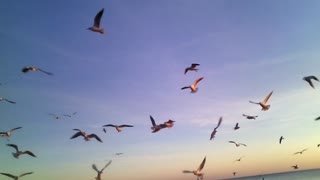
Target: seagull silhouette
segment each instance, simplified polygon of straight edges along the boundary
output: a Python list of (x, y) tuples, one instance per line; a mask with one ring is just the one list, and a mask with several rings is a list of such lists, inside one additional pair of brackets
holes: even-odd
[(293, 155), (301, 154), (305, 151), (309, 149), (304, 149), (301, 151), (295, 152)]
[(29, 66), (27, 66), (23, 68), (22, 71), (24, 73), (26, 73), (30, 71), (39, 71), (44, 73), (48, 75), (53, 75), (53, 73), (48, 72), (41, 69), (37, 67)]
[(88, 141), (91, 139), (89, 138), (94, 138), (98, 141), (102, 143), (102, 141), (96, 134), (92, 134), (88, 135), (84, 132), (79, 129), (74, 129), (72, 130), (79, 131), (73, 135), (70, 139), (73, 139), (78, 137), (79, 136), (83, 136), (86, 141)]
[(104, 8), (102, 8), (96, 15), (94, 19), (94, 23), (93, 26), (88, 28), (88, 30), (90, 30), (94, 32), (98, 32), (102, 34), (104, 34), (104, 29), (100, 28), (101, 17), (102, 17), (104, 10)]
[(227, 142), (232, 143), (236, 145), (236, 147), (239, 147), (240, 145), (247, 146), (246, 144), (241, 143), (237, 143), (233, 141), (229, 141)]
[(318, 81), (319, 83), (319, 79), (317, 77), (313, 76), (307, 76), (302, 79), (309, 83), (309, 85), (313, 88), (315, 88), (312, 82), (312, 80)]
[(7, 146), (13, 147), (16, 151), (16, 153), (12, 153), (13, 156), (18, 159), (20, 155), (27, 154), (33, 157), (36, 157), (36, 155), (35, 155), (30, 151), (26, 150), (28, 151), (19, 151), (19, 149), (17, 145), (13, 144), (7, 144)]
[(12, 132), (18, 129), (21, 129), (23, 127), (16, 127), (18, 128), (14, 128), (6, 132), (0, 132), (0, 136), (2, 137), (6, 137), (9, 138), (11, 136)]
[(104, 170), (106, 168), (111, 164), (112, 160), (111, 160), (99, 171), (94, 163), (92, 166), (92, 167), (97, 173), (97, 177), (94, 178), (97, 180), (102, 180), (102, 177), (101, 177)]
[(188, 71), (196, 71), (196, 72), (199, 70), (195, 68), (201, 64), (194, 63), (192, 64), (191, 65), (191, 66), (186, 68), (184, 72), (185, 75)]
[(239, 158), (234, 161), (235, 162), (240, 162), (244, 156), (243, 156)]
[(234, 126), (234, 130), (238, 130), (240, 127), (239, 128), (239, 123), (236, 123), (235, 128)]
[(198, 78), (195, 82), (194, 80), (194, 83), (192, 85), (183, 87), (180, 89), (182, 90), (190, 88), (191, 89), (191, 93), (196, 93), (198, 90), (198, 88), (196, 87), (199, 82), (203, 79), (205, 78), (203, 77)]
[(251, 103), (260, 105), (262, 108), (261, 110), (263, 111), (267, 111), (270, 107), (270, 105), (267, 105), (267, 102), (271, 96), (273, 92), (274, 91), (271, 91), (262, 102), (258, 102), (257, 104), (257, 102), (249, 101)]
[(115, 155), (119, 155), (117, 156), (124, 154), (122, 153), (115, 153)]
[(279, 144), (281, 144), (283, 139), (285, 138), (282, 136), (281, 136), (279, 140)]
[(248, 119), (254, 119), (254, 120), (259, 116), (252, 116), (244, 114), (242, 115)]
[(222, 121), (222, 117), (220, 117), (217, 125), (214, 129), (212, 133), (211, 132), (210, 140), (212, 140), (215, 136), (215, 135), (217, 132), (218, 127), (221, 125)]
[(202, 162), (199, 166), (197, 170), (192, 171), (188, 170), (183, 170), (183, 173), (193, 173), (196, 177), (197, 175), (197, 180), (203, 180), (203, 178), (204, 174), (202, 173), (201, 172), (204, 166), (206, 161), (206, 157), (205, 157)]
[(119, 132), (121, 132), (123, 127), (134, 127), (131, 125), (125, 125), (127, 124), (120, 125), (106, 124), (108, 125), (103, 125), (103, 127), (112, 127), (117, 128), (115, 129)]
[(166, 126), (165, 124), (161, 124), (157, 125), (155, 122), (155, 121), (151, 115), (150, 114), (150, 119), (152, 123), (152, 125), (151, 129), (153, 130), (152, 133), (158, 132), (160, 130), (167, 127)]
[(292, 165), (292, 168), (297, 169), (299, 168), (298, 165), (294, 165), (293, 167)]
[(54, 117), (54, 118), (58, 120), (59, 119), (61, 119), (61, 117), (51, 113), (48, 114)]
[(28, 173), (24, 173), (18, 176), (12, 175), (13, 174), (4, 173), (0, 173), (1, 174), (11, 178), (15, 180), (18, 180), (22, 177), (26, 175), (32, 174), (34, 172), (26, 172)]
[(0, 101), (4, 101), (14, 104), (16, 104), (16, 102), (6, 99), (7, 98), (0, 97)]

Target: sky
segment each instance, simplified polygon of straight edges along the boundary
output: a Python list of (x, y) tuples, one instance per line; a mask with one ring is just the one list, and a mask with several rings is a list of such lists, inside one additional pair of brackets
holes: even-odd
[[(320, 57), (319, 12), (320, 2), (316, 0), (305, 1), (301, 0), (215, 0), (96, 0), (42, 1), (38, 0), (20, 1), (2, 0), (0, 4), (0, 58), (0, 96), (16, 102), (16, 105), (0, 101), (0, 131), (7, 131), (15, 127), (24, 127), (13, 133), (9, 140), (0, 137), (0, 172), (15, 174), (31, 171), (35, 173), (22, 178), (26, 180), (39, 180), (74, 179), (81, 180), (94, 179), (96, 173), (90, 166), (95, 163), (100, 169), (111, 159), (111, 164), (104, 172), (103, 179), (124, 180), (161, 180), (165, 179), (186, 180), (197, 179), (193, 174), (183, 174), (182, 170), (196, 170), (205, 156), (207, 160), (203, 172), (206, 180), (233, 178), (232, 172), (237, 171), (237, 177), (288, 171), (292, 171), (291, 166), (297, 164), (301, 170), (306, 169), (320, 168), (319, 122), (313, 120), (320, 115), (317, 108), (320, 104), (320, 82), (314, 82), (314, 90), (301, 78), (311, 75), (319, 77)], [(93, 24), (93, 17), (104, 7), (101, 25), (105, 30), (105, 35), (86, 30)], [(69, 139), (75, 133), (74, 128), (99, 135), (103, 143), (93, 140), (86, 142), (83, 138)], [(158, 124), (171, 119), (176, 121), (174, 126), (151, 134), (150, 114)], [(7, 142), (16, 144), (23, 150), (29, 150), (36, 154), (36, 158), (25, 155), (16, 160), (12, 155), (13, 149), (6, 146)], [(107, 134), (101, 130), (104, 124), (129, 124), (135, 126), (119, 133), (113, 128), (107, 128)], [(260, 107), (248, 101), (261, 101), (273, 90), (272, 95), (268, 102), (271, 106), (268, 111), (261, 111)], [(199, 91), (194, 94), (180, 88), (192, 84), (198, 77), (205, 77), (198, 85)], [(21, 73), (21, 69), (26, 66), (35, 66), (55, 74), (50, 76), (40, 72)], [(194, 63), (200, 63), (199, 70), (184, 74), (184, 69)], [(213, 141), (209, 141), (210, 135), (222, 116), (223, 120)], [(247, 147), (235, 147), (229, 140), (245, 143)], [(245, 119), (241, 114), (258, 115), (256, 120)], [(291, 155), (305, 148), (309, 148), (301, 155)], [(63, 119), (56, 120), (49, 113), (59, 115)], [(238, 121), (240, 128), (237, 132), (232, 129)], [(61, 115), (78, 112), (70, 118)], [(285, 136), (282, 145), (278, 143), (280, 136)], [(117, 151), (125, 154), (116, 157)], [(233, 162), (240, 157), (244, 158), (239, 162)], [(4, 180), (9, 178), (0, 176)]]

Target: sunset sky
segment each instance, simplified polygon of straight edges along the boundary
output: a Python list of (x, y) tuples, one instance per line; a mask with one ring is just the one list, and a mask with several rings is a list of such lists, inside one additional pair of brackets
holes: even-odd
[[(103, 179), (122, 180), (193, 180), (197, 178), (192, 174), (183, 174), (182, 170), (196, 170), (203, 158), (208, 157), (203, 171), (206, 180), (233, 178), (232, 172), (237, 171), (237, 177), (294, 170), (290, 166), (298, 164), (301, 170), (305, 169), (320, 168), (320, 137), (320, 121), (313, 120), (320, 115), (320, 82), (314, 82), (314, 90), (302, 78), (311, 74), (320, 78), (320, 1), (314, 0), (240, 0), (95, 0), (17, 1), (1, 0), (0, 5), (0, 63), (0, 96), (16, 102), (16, 105), (0, 101), (0, 132), (21, 126), (19, 130), (14, 131), (9, 141), (0, 136), (0, 172), (15, 174), (31, 171), (35, 173), (22, 178), (26, 180), (55, 180), (59, 179), (82, 180), (94, 179), (96, 172), (90, 167), (94, 162), (100, 170), (110, 159), (112, 164), (104, 171)], [(101, 24), (106, 33), (102, 35), (87, 30), (93, 23), (93, 18), (103, 7), (104, 11)], [(177, 122), (172, 128), (151, 133), (150, 114), (158, 124), (171, 119)], [(104, 142), (93, 140), (86, 142), (83, 138), (69, 139), (75, 133), (74, 128), (82, 129), (88, 133), (96, 133)], [(25, 155), (16, 160), (11, 154), (14, 149), (6, 146), (7, 142), (16, 144), (23, 150), (31, 150), (38, 158)], [(101, 130), (104, 124), (131, 124), (133, 128), (125, 128), (119, 133), (113, 128), (107, 128), (106, 134)], [(261, 111), (261, 107), (248, 101), (262, 101), (272, 90), (272, 95), (268, 102), (271, 106), (268, 111)], [(180, 88), (192, 84), (198, 77), (205, 77), (198, 85), (199, 91), (194, 94)], [(21, 69), (26, 66), (38, 67), (55, 74), (50, 76), (40, 72), (21, 73)], [(218, 122), (220, 116), (224, 118), (213, 142), (208, 139)], [(184, 75), (184, 69), (193, 63), (200, 63), (198, 72), (191, 71)], [(256, 120), (245, 119), (241, 114), (258, 115)], [(231, 145), (228, 140), (245, 143), (247, 147)], [(309, 148), (301, 155), (291, 155), (305, 148)], [(59, 115), (63, 119), (56, 120), (49, 113)], [(238, 121), (240, 128), (237, 132), (232, 129)], [(278, 143), (280, 136), (285, 136), (282, 145)], [(78, 113), (70, 118), (61, 115)], [(117, 151), (125, 154), (116, 157)], [(1, 175), (0, 180), (10, 179)], [(233, 161), (244, 156), (240, 162)]]

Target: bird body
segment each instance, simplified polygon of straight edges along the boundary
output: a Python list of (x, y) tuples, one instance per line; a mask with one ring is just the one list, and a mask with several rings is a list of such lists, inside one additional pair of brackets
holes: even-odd
[(104, 29), (100, 28), (101, 17), (102, 17), (104, 10), (104, 8), (102, 8), (96, 15), (94, 19), (94, 23), (93, 26), (88, 28), (88, 30), (90, 30), (94, 32), (97, 32), (101, 34), (104, 34)]
[(191, 93), (196, 93), (198, 90), (198, 88), (196, 87), (199, 82), (205, 78), (203, 77), (198, 78), (197, 80), (195, 80), (193, 84), (188, 86), (182, 87), (181, 90), (188, 89), (188, 88), (191, 89)]
[(196, 71), (197, 73), (198, 69), (196, 67), (200, 65), (201, 64), (194, 63), (192, 64), (191, 65), (191, 66), (186, 68), (184, 72), (185, 75), (188, 71)]
[(13, 156), (18, 159), (19, 157), (20, 156), (24, 154), (27, 154), (33, 157), (36, 157), (36, 155), (35, 155), (30, 151), (26, 150), (28, 151), (20, 151), (17, 145), (13, 144), (8, 144), (6, 145), (14, 148), (15, 148), (16, 152), (11, 154), (13, 155)]
[(103, 125), (103, 127), (112, 127), (117, 128), (115, 129), (119, 132), (121, 132), (123, 127), (135, 127), (131, 125), (122, 124), (124, 125), (120, 125), (106, 124), (108, 125)]
[(14, 128), (6, 132), (0, 132), (0, 136), (4, 137), (8, 137), (7, 138), (11, 136), (12, 132), (18, 129), (21, 129), (23, 127), (16, 127), (18, 128)]
[(22, 71), (24, 73), (26, 73), (30, 71), (39, 71), (44, 73), (48, 75), (53, 75), (53, 73), (48, 72), (41, 69), (37, 67), (29, 66), (27, 66), (23, 68)]
[(299, 168), (298, 165), (294, 165), (293, 167), (292, 165), (292, 168), (297, 169)]
[(190, 171), (188, 170), (184, 170), (183, 173), (193, 173), (196, 177), (197, 175), (197, 180), (202, 180), (204, 175), (202, 172), (201, 172), (204, 166), (206, 161), (206, 157), (205, 157), (202, 162), (199, 166), (197, 170)]
[(96, 134), (92, 134), (88, 135), (84, 132), (79, 129), (74, 129), (72, 130), (79, 131), (73, 135), (70, 139), (73, 139), (78, 137), (79, 136), (83, 136), (83, 138), (87, 141), (88, 141), (92, 138), (94, 138), (98, 141), (102, 143), (102, 141)]
[(270, 107), (271, 106), (267, 104), (267, 102), (273, 93), (273, 91), (271, 91), (262, 102), (256, 103), (258, 102), (248, 101), (251, 103), (260, 105), (262, 108), (261, 110), (263, 111), (267, 111)]

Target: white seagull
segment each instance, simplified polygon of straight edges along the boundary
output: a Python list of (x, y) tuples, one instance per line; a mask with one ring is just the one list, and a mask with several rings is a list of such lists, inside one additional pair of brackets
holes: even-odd
[(123, 127), (135, 127), (131, 125), (122, 124), (124, 125), (120, 125), (106, 124), (108, 125), (103, 125), (103, 127), (112, 127), (117, 128), (115, 129), (119, 132), (121, 132)]
[(97, 173), (97, 177), (94, 178), (97, 180), (102, 180), (102, 177), (101, 177), (104, 170), (106, 168), (111, 164), (112, 160), (111, 160), (99, 171), (94, 163), (92, 166), (92, 167)]
[(222, 117), (220, 117), (217, 125), (214, 129), (212, 133), (211, 132), (210, 140), (212, 140), (215, 136), (215, 135), (217, 132), (218, 127), (221, 125), (222, 121)]
[(92, 134), (88, 135), (84, 132), (79, 129), (74, 129), (72, 130), (79, 131), (73, 135), (70, 139), (73, 139), (78, 137), (79, 136), (83, 136), (86, 141), (88, 141), (91, 139), (89, 138), (94, 138), (98, 141), (102, 143), (102, 141), (96, 134)]
[(23, 127), (16, 127), (18, 128), (14, 128), (6, 132), (0, 132), (0, 136), (2, 137), (6, 137), (9, 138), (11, 136), (12, 132), (18, 129), (21, 129)]
[(261, 110), (263, 111), (267, 111), (270, 107), (270, 105), (267, 105), (267, 101), (268, 101), (273, 92), (274, 91), (271, 91), (262, 102), (256, 103), (258, 102), (248, 101), (251, 103), (260, 105), (262, 108)]
[(98, 32), (102, 34), (104, 34), (104, 29), (100, 28), (101, 17), (102, 17), (104, 10), (104, 8), (102, 8), (96, 15), (94, 19), (94, 23), (93, 26), (88, 28), (88, 30), (90, 30), (94, 32)]
[(195, 68), (201, 64), (194, 63), (192, 64), (191, 65), (191, 66), (186, 68), (184, 72), (185, 75), (188, 71), (196, 71), (196, 72), (199, 70)]
[(8, 100), (8, 99), (1, 97), (0, 96), (0, 101), (4, 101), (14, 104), (16, 104), (16, 102)]
[(18, 180), (22, 177), (26, 175), (32, 174), (34, 172), (26, 172), (28, 173), (24, 173), (18, 176), (13, 175), (6, 173), (0, 173), (1, 174), (11, 178), (15, 180)]
[(301, 154), (305, 151), (309, 149), (306, 149), (308, 148), (301, 150), (303, 151), (295, 152), (293, 155)]
[(240, 128), (239, 123), (236, 123), (235, 128), (234, 126), (234, 130), (238, 130)]
[(48, 75), (53, 75), (53, 73), (48, 72), (41, 69), (37, 67), (29, 66), (27, 66), (23, 68), (22, 71), (24, 73), (26, 73), (30, 71), (39, 71), (44, 73)]
[(203, 180), (203, 178), (204, 174), (200, 172), (202, 171), (200, 170), (202, 170), (204, 166), (206, 161), (206, 157), (205, 157), (200, 165), (197, 170), (192, 171), (188, 170), (183, 170), (183, 173), (192, 173), (197, 176), (197, 180)]
[(246, 144), (241, 143), (237, 143), (233, 141), (229, 141), (229, 143), (232, 143), (236, 145), (236, 147), (239, 147), (240, 145), (247, 146)]
[(19, 149), (17, 145), (13, 144), (8, 144), (6, 145), (14, 148), (15, 148), (16, 152), (11, 154), (13, 155), (13, 156), (18, 159), (20, 155), (27, 154), (33, 157), (36, 157), (36, 155), (35, 155), (30, 151), (26, 150), (28, 151), (19, 151)]
[(191, 89), (191, 93), (196, 93), (198, 90), (198, 88), (196, 87), (199, 82), (203, 79), (205, 78), (203, 77), (198, 78), (195, 82), (194, 80), (194, 83), (192, 85), (183, 87), (180, 89), (182, 90), (190, 88)]
[(319, 79), (317, 77), (313, 76), (307, 76), (302, 79), (309, 83), (309, 85), (313, 88), (315, 88), (311, 80), (314, 80), (319, 82)]

